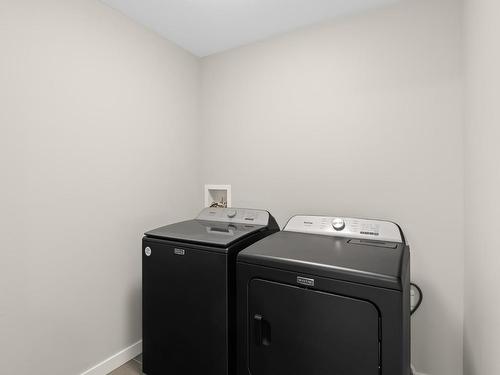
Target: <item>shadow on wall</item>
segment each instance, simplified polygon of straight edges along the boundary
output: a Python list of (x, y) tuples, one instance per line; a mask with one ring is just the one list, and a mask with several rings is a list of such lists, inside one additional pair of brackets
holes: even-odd
[[(452, 310), (449, 305), (445, 304), (439, 296), (440, 292), (431, 283), (427, 283), (419, 281), (417, 282), (422, 289), (425, 296), (421, 306), (411, 317), (412, 363), (416, 370), (415, 375), (422, 375), (433, 374), (430, 370), (421, 365), (424, 361), (423, 359), (428, 358), (435, 355), (435, 349), (429, 339), (432, 337), (429, 332), (435, 331), (438, 327), (447, 332), (453, 332), (457, 327), (452, 323), (456, 317), (457, 312)], [(459, 361), (461, 358), (443, 358), (443, 361)], [(446, 318), (437, 320), (433, 314), (437, 314)], [(432, 305), (432, 309), (428, 308)], [(464, 374), (469, 373), (464, 371)]]
[[(129, 338), (128, 342), (136, 342), (142, 339), (142, 279), (140, 279), (136, 286), (130, 290), (128, 298), (128, 302), (127, 317), (126, 322), (128, 323), (124, 330), (126, 337)], [(139, 247), (140, 250), (143, 247)]]

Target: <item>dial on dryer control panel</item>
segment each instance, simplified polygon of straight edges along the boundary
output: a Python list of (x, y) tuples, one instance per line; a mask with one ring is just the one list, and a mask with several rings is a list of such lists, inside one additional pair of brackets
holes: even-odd
[(345, 221), (341, 218), (334, 218), (332, 221), (332, 226), (335, 230), (340, 231), (344, 229), (345, 227)]
[(288, 222), (283, 230), (287, 231), (316, 234), (343, 237), (366, 239), (391, 242), (403, 242), (400, 230), (396, 224), (386, 221), (349, 218), (314, 216), (305, 216), (299, 215), (291, 218)]

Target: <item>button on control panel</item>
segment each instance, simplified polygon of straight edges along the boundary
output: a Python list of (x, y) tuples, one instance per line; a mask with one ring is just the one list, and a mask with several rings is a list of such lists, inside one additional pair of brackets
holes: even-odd
[(224, 222), (236, 223), (252, 225), (268, 225), (269, 218), (269, 214), (266, 210), (261, 210), (237, 208), (206, 208), (198, 215), (197, 220)]
[(394, 223), (386, 221), (339, 217), (307, 216), (299, 215), (291, 218), (288, 222), (283, 230), (286, 231), (343, 237), (365, 239), (390, 242), (403, 242), (399, 227)]

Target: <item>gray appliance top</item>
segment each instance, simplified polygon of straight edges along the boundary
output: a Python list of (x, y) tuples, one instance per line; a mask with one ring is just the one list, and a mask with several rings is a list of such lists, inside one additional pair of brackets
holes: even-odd
[(148, 237), (176, 240), (184, 242), (189, 242), (216, 246), (221, 247), (226, 247), (239, 240), (251, 234), (266, 228), (268, 224), (270, 215), (267, 211), (261, 210), (230, 208), (206, 208), (200, 213), (196, 219), (176, 223), (158, 228), (144, 233)]
[[(358, 233), (340, 234), (348, 226), (336, 220), (323, 220), (322, 216), (314, 218), (301, 216), (292, 218), (283, 231), (271, 235), (241, 251), (238, 255), (238, 262), (254, 264), (288, 270), (293, 272), (326, 277), (395, 289), (401, 289), (402, 278), (405, 272), (403, 268), (404, 261), (409, 255), (409, 250), (405, 243), (397, 225), (386, 222), (375, 222), (362, 220), (356, 230), (350, 227), (349, 231)], [(328, 222), (332, 230), (322, 226), (324, 222)], [(368, 232), (364, 234), (359, 232)]]

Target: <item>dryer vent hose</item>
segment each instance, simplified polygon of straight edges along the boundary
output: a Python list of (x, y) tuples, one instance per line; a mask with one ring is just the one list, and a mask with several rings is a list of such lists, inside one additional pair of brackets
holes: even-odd
[(411, 315), (412, 315), (417, 311), (421, 304), (423, 299), (423, 293), (420, 287), (415, 283), (410, 283), (412, 291), (412, 292), (416, 291), (416, 294), (419, 296), (415, 305), (411, 310)]

